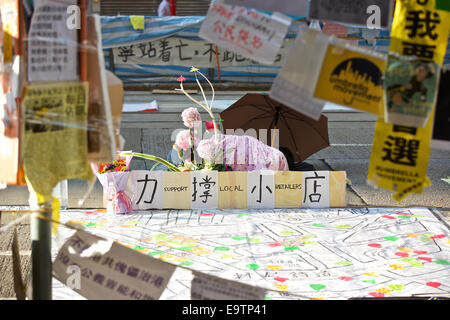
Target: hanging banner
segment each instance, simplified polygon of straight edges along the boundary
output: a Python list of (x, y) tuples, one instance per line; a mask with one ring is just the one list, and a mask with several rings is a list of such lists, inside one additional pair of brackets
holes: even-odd
[[(162, 65), (171, 65), (191, 67), (193, 65), (203, 68), (210, 68), (215, 66), (219, 60), (220, 67), (232, 67), (252, 65), (258, 65), (259, 63), (238, 53), (219, 47), (210, 42), (202, 40), (192, 40), (179, 37), (169, 37), (167, 38), (114, 48), (112, 49), (114, 57), (115, 64), (126, 64), (131, 65), (135, 64)], [(291, 46), (293, 39), (284, 39), (283, 44), (278, 52), (272, 65), (275, 66), (282, 66)]]
[(404, 56), (416, 56), (422, 60), (427, 61), (433, 61), (439, 65), (443, 64), (444, 59), (447, 48), (450, 26), (450, 12), (436, 9), (436, 0), (397, 0), (394, 19), (391, 33), (390, 52), (396, 52)]
[(438, 96), (436, 106), (431, 144), (431, 148), (450, 150), (450, 90), (449, 92), (450, 84), (450, 71), (448, 70), (441, 73)]
[(77, 231), (72, 237), (68, 239), (60, 250), (53, 264), (54, 277), (87, 299), (102, 300), (158, 300), (166, 287), (176, 267), (172, 265), (125, 247), (112, 240), (108, 240), (83, 231)]
[(310, 2), (309, 19), (325, 20), (345, 23), (355, 25), (360, 25), (365, 27), (381, 29), (380, 28), (389, 29), (393, 10), (394, 1), (390, 0), (315, 0)]
[(384, 85), (385, 95), (385, 122), (400, 125), (416, 127), (425, 127), (436, 101), (437, 90), (439, 77), (439, 65), (433, 62), (423, 62), (417, 59), (412, 59), (393, 56), (389, 55), (387, 68), (385, 72)]
[(368, 184), (397, 192), (393, 197), (396, 201), (400, 201), (411, 193), (421, 194), (424, 187), (430, 186), (431, 182), (426, 175), (430, 151), (430, 138), (432, 125), (432, 121), (429, 122), (426, 128), (419, 128), (400, 126), (392, 124), (386, 123), (382, 117), (379, 117), (376, 124), (375, 134), (368, 172)]
[(253, 10), (248, 10), (243, 7), (231, 6), (215, 1), (211, 5), (207, 15), (204, 20), (199, 32), (199, 36), (212, 42), (219, 46), (261, 63), (263, 64), (272, 65), (275, 60), (284, 40), (291, 22), (291, 19), (280, 14), (267, 15)]
[(376, 55), (368, 52), (364, 53), (343, 46), (330, 44), (327, 49), (315, 90), (314, 97), (320, 99), (379, 115), (383, 115), (383, 73), (386, 67), (386, 61), (383, 55)]
[(317, 99), (313, 97), (314, 90), (320, 73), (320, 69), (329, 43), (329, 37), (319, 31), (300, 26), (295, 42), (288, 56), (284, 65), (273, 82), (269, 94), (271, 98), (297, 111), (302, 113), (315, 120), (319, 119), (325, 104), (324, 100)]

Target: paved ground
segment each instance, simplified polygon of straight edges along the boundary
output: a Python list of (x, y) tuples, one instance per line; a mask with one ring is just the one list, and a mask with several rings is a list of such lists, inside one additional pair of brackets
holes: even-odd
[[(329, 120), (330, 147), (317, 153), (307, 160), (319, 170), (343, 170), (347, 172), (347, 176), (351, 183), (348, 187), (347, 202), (349, 206), (422, 206), (438, 208), (443, 218), (450, 222), (450, 185), (440, 179), (450, 177), (450, 151), (432, 150), (429, 163), (428, 174), (434, 186), (425, 189), (422, 195), (411, 195), (399, 204), (392, 199), (392, 193), (385, 190), (376, 190), (366, 184), (367, 170), (369, 162), (375, 124), (375, 117), (367, 114), (330, 106), (324, 111)], [(164, 156), (170, 146), (170, 137), (160, 140), (176, 128), (182, 128), (179, 112), (190, 105), (184, 97), (179, 95), (150, 95), (144, 92), (129, 92), (126, 96), (126, 102), (139, 102), (157, 100), (160, 106), (160, 113), (146, 114), (130, 114), (124, 115), (122, 123), (122, 133), (128, 141), (123, 149), (158, 154)], [(11, 277), (7, 275), (11, 274), (11, 253), (10, 248), (12, 232), (0, 233), (0, 268), (3, 272), (0, 282), (0, 298), (13, 298), (14, 294)], [(28, 193), (27, 188), (9, 187), (0, 192), (0, 209), (12, 206), (27, 206)], [(24, 274), (28, 274), (30, 269), (30, 251), (29, 228), (27, 224), (19, 225), (20, 247)], [(86, 182), (74, 180), (69, 182), (69, 206), (75, 207), (77, 202), (85, 193), (87, 186)], [(219, 112), (243, 94), (242, 92), (227, 92), (222, 94), (218, 93), (216, 106)], [(102, 207), (102, 187), (98, 184), (85, 203), (86, 208)], [(9, 214), (3, 214), (0, 223), (4, 224), (16, 218)], [(136, 160), (134, 168), (144, 168), (148, 165)]]

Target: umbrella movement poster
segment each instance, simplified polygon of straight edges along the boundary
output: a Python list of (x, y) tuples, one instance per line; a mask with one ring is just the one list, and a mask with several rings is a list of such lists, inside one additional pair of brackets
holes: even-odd
[(353, 108), (372, 113), (382, 115), (383, 100), (382, 71), (386, 66), (386, 60), (347, 49), (339, 46), (329, 45), (324, 60), (319, 78), (316, 87), (314, 95), (317, 98), (343, 105)]

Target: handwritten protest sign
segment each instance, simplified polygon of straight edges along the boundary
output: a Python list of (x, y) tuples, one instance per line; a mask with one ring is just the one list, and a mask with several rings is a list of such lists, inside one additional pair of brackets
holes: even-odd
[(163, 171), (132, 170), (129, 175), (127, 186), (127, 193), (131, 195), (130, 198), (133, 210), (163, 209)]
[(385, 123), (383, 117), (379, 117), (376, 124), (375, 134), (368, 172), (368, 184), (389, 190), (395, 191), (394, 199), (400, 201), (411, 193), (421, 194), (424, 187), (429, 186), (431, 183), (426, 176), (430, 151), (430, 141), (432, 126), (432, 121), (429, 122), (426, 128), (420, 128), (408, 127)]
[(395, 14), (391, 33), (390, 52), (396, 52), (404, 56), (416, 56), (424, 61), (433, 61), (442, 66), (447, 48), (448, 38), (450, 27), (450, 12), (436, 9), (436, 0), (402, 0), (396, 2)]
[(191, 283), (191, 299), (194, 300), (263, 300), (265, 297), (266, 290), (258, 287), (249, 285), (235, 281), (228, 280), (202, 273), (194, 272), (194, 277)]
[(274, 175), (274, 171), (249, 171), (247, 177), (247, 208), (263, 208), (274, 207), (275, 203), (275, 194)]
[(67, 240), (60, 250), (53, 264), (53, 270), (55, 278), (66, 284), (78, 293), (88, 299), (105, 300), (158, 300), (175, 270), (176, 266), (158, 260), (121, 245), (114, 241), (105, 239), (88, 233), (84, 231), (78, 231)]
[(226, 48), (243, 56), (261, 63), (270, 65), (276, 60), (277, 54), (281, 47), (291, 22), (290, 18), (285, 17), (279, 14), (275, 14), (271, 16), (252, 10), (248, 10), (242, 7), (235, 7), (224, 4), (219, 1), (215, 1), (211, 5), (207, 15), (204, 20), (200, 29), (199, 36), (212, 42), (224, 48)]
[(382, 115), (384, 106), (383, 87), (382, 77), (386, 66), (386, 61), (382, 55), (377, 55), (367, 52), (363, 53), (358, 50), (353, 50), (349, 47), (330, 44), (327, 50), (314, 94), (314, 97), (367, 112)]
[(205, 209), (207, 208), (212, 209), (218, 208), (218, 172), (216, 171), (203, 172), (199, 171), (193, 171), (190, 176), (191, 178), (191, 209)]
[(41, 3), (36, 8), (33, 14), (29, 33), (28, 50), (28, 79), (30, 82), (37, 81), (65, 81), (78, 79), (78, 62), (77, 29), (71, 29), (67, 27), (67, 10), (68, 6), (77, 4), (77, 1), (73, 0), (63, 2), (49, 0)]
[[(202, 40), (194, 40), (178, 37), (168, 37), (166, 38), (129, 45), (112, 48), (115, 64), (125, 64), (129, 65), (138, 64), (161, 65), (169, 65), (186, 66), (190, 67), (193, 65), (204, 68), (214, 66), (217, 62), (217, 58), (221, 67), (230, 67), (243, 66), (253, 64), (259, 64), (251, 58), (247, 57), (226, 48), (217, 47), (214, 43)], [(285, 39), (273, 62), (272, 66), (282, 66), (288, 54), (293, 39)]]
[(349, 24), (366, 26), (374, 28), (389, 28), (393, 9), (394, 2), (390, 0), (315, 0), (310, 2), (309, 19), (325, 20), (345, 23)]
[(164, 172), (139, 170), (129, 172), (126, 194), (130, 198), (134, 210), (163, 209), (184, 209), (279, 208), (320, 207), (320, 208), (345, 206), (346, 200), (346, 172), (313, 172), (273, 171), (225, 172), (210, 171), (176, 172)]

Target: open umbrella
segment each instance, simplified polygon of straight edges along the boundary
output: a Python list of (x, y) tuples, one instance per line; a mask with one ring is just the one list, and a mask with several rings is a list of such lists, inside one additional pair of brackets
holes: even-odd
[[(292, 155), (295, 161), (301, 162), (320, 150), (329, 146), (328, 127), (328, 118), (322, 115), (320, 119), (316, 121), (272, 99), (268, 95), (262, 94), (247, 94), (240, 99), (220, 114), (223, 121), (224, 130), (229, 129), (241, 129), (245, 131), (249, 129), (254, 129), (258, 132), (259, 129), (267, 129), (270, 135), (271, 129), (278, 129), (280, 150), (288, 149)], [(268, 141), (273, 141), (271, 136)]]

